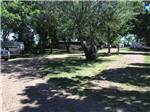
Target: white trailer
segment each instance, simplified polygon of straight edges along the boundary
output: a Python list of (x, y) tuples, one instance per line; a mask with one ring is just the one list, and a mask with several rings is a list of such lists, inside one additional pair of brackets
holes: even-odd
[[(5, 42), (1, 42), (1, 58), (5, 58), (3, 59), (8, 60), (8, 58), (10, 58), (12, 56), (16, 56), (20, 54), (22, 50), (23, 51), (24, 50), (24, 46), (23, 42), (11, 41), (3, 41)], [(6, 54), (8, 55), (10, 56), (6, 56)], [(7, 50), (7, 54), (6, 52)]]

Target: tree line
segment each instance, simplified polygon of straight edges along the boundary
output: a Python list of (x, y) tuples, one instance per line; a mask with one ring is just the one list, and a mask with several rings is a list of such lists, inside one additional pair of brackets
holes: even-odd
[[(110, 49), (112, 44), (114, 43), (119, 46), (120, 38), (130, 32), (136, 33), (137, 29), (136, 30), (137, 24), (135, 20), (138, 20), (139, 15), (143, 14), (144, 5), (145, 3), (141, 1), (95, 1), (91, 1), (3, 1), (1, 7), (1, 25), (3, 32), (3, 37), (5, 41), (5, 37), (11, 32), (18, 34), (18, 38), (15, 39), (18, 41), (24, 42), (25, 50), (28, 51), (36, 48), (40, 52), (44, 52), (47, 47), (53, 48), (60, 40), (65, 42), (66, 48), (69, 53), (69, 42), (73, 39), (78, 40), (85, 54), (86, 60), (95, 60), (97, 57), (97, 45), (99, 42), (106, 43), (108, 47), (108, 53), (110, 53)], [(34, 42), (35, 33), (39, 35), (39, 41), (37, 45)]]

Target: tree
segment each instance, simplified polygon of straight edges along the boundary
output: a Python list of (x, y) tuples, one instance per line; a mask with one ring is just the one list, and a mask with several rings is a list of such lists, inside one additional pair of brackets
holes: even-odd
[[(101, 29), (103, 34), (102, 34), (104, 38), (104, 41), (107, 43), (108, 47), (108, 53), (110, 53), (110, 49), (112, 44), (117, 41), (118, 42), (120, 41), (120, 37), (124, 35), (125, 35), (125, 32), (126, 34), (130, 26), (128, 25), (128, 21), (134, 18), (134, 13), (135, 15), (134, 8), (135, 10), (134, 3), (135, 2), (115, 2), (109, 1), (111, 2), (105, 2), (104, 4), (105, 8), (103, 9), (105, 14), (103, 18), (105, 20), (103, 24), (103, 28)], [(117, 46), (119, 47), (119, 45)], [(119, 50), (119, 48), (117, 49)]]
[[(71, 21), (72, 24), (73, 22), (74, 29), (74, 33), (80, 42), (80, 43), (85, 54), (87, 60), (95, 60), (97, 56), (97, 46), (96, 44), (98, 39), (106, 42), (107, 42), (108, 46), (108, 51), (110, 54), (110, 45), (117, 41), (118, 43), (119, 41), (121, 36), (125, 34), (128, 30), (129, 24), (128, 26), (128, 21), (134, 17), (134, 13), (135, 7), (133, 6), (136, 6), (135, 2), (129, 3), (131, 2), (121, 2), (115, 1), (117, 2), (108, 1), (110, 2), (102, 1), (78, 1), (74, 2), (66, 2), (62, 5), (68, 8), (67, 11), (62, 12), (69, 17), (67, 20), (67, 21)], [(103, 38), (101, 39), (98, 38)]]
[(69, 7), (69, 10), (63, 13), (69, 17), (68, 20), (68, 21), (70, 20), (74, 27), (74, 34), (80, 42), (80, 43), (85, 54), (87, 60), (95, 60), (97, 56), (96, 40), (96, 36), (95, 35), (98, 21), (96, 21), (98, 18), (97, 14), (98, 10), (97, 11), (96, 7), (99, 7), (94, 4), (95, 2), (90, 1), (86, 2), (80, 1), (78, 2), (68, 2), (67, 1), (66, 6)]
[(33, 36), (29, 35), (31, 36), (28, 35), (30, 31), (29, 22), (28, 24), (28, 19), (31, 8), (27, 3), (28, 2), (16, 1), (7, 1), (5, 2), (6, 1), (2, 2), (2, 14), (1, 18), (2, 22), (2, 28), (4, 32), (8, 32), (12, 30), (14, 33), (18, 33), (19, 35), (17, 39), (19, 41), (24, 42), (25, 46), (25, 50), (28, 51), (32, 48), (33, 42)]
[(32, 40), (34, 39), (34, 34), (39, 34), (39, 41), (38, 46), (40, 52), (44, 52), (47, 47), (51, 44), (51, 49), (58, 44), (59, 39), (65, 42), (66, 49), (69, 53), (69, 44), (72, 37), (80, 41), (81, 46), (85, 54), (86, 60), (95, 60), (97, 57), (97, 44), (99, 40), (108, 43), (108, 51), (110, 54), (110, 45), (115, 42), (119, 42), (121, 36), (122, 36), (127, 32), (130, 25), (128, 21), (134, 17), (135, 12), (136, 2), (130, 2), (108, 1), (65, 1), (61, 2), (47, 1), (13, 1), (9, 2), (3, 2), (2, 9), (2, 28), (5, 32), (8, 30), (13, 29), (13, 31), (19, 34), (18, 40), (24, 42), (26, 48), (33, 48), (32, 44), (34, 44)]
[(31, 25), (32, 25), (36, 32), (37, 33), (38, 33), (40, 37), (39, 44), (39, 48), (40, 52), (44, 52), (46, 47), (47, 47), (48, 43), (51, 43), (51, 50), (53, 45), (52, 44), (57, 42), (57, 32), (58, 18), (58, 14), (56, 4), (56, 2), (40, 1), (35, 1), (37, 2), (32, 2), (31, 4), (32, 8), (32, 12), (30, 13), (31, 19)]
[[(132, 19), (133, 30), (132, 28), (131, 33), (136, 34), (139, 40), (141, 40), (146, 43), (147, 46), (150, 46), (150, 10), (144, 9), (146, 10), (142, 12), (140, 14), (136, 15), (136, 17), (133, 21)], [(144, 3), (147, 4), (147, 3), (148, 2)]]
[(67, 4), (70, 2), (66, 2), (60, 3), (58, 1), (57, 5), (59, 12), (58, 22), (57, 31), (57, 37), (64, 42), (66, 48), (66, 52), (68, 52), (69, 54), (70, 50), (70, 43), (73, 36), (74, 26), (73, 21), (69, 18), (68, 14), (67, 16), (69, 9), (70, 11), (70, 6)]

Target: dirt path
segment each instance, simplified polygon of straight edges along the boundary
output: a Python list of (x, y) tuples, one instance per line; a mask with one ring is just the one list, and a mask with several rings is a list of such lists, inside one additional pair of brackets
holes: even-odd
[[(46, 79), (42, 78), (38, 72), (37, 73), (35, 68), (38, 66), (40, 66), (39, 63), (43, 63), (44, 65), (44, 61), (42, 60), (38, 61), (35, 59), (36, 60), (32, 60), (28, 59), (30, 60), (20, 60), (4, 62), (2, 60), (2, 72), (0, 78), (0, 89), (2, 89), (2, 102), (0, 102), (0, 103), (4, 104), (2, 106), (2, 112), (29, 112), (27, 111), (20, 111), (22, 108), (27, 107), (31, 107), (35, 108), (39, 106), (36, 100), (34, 102), (26, 103), (24, 99), (27, 99), (28, 96), (27, 95), (23, 95), (24, 91), (24, 90), (26, 87), (39, 85), (45, 83), (46, 83)], [(114, 69), (121, 68), (130, 64), (137, 63), (144, 63), (144, 56), (139, 54), (125, 54), (127, 55), (123, 55), (120, 60), (112, 63), (111, 64), (107, 69)], [(107, 86), (103, 84), (106, 82), (103, 82), (99, 85), (104, 86), (102, 85)], [(50, 112), (48, 111), (40, 111), (39, 109), (39, 112)], [(37, 110), (35, 111), (30, 111), (33, 112), (38, 112)], [(54, 58), (60, 58), (55, 56), (54, 56)], [(46, 94), (47, 91), (43, 92)], [(63, 112), (67, 112), (67, 111), (61, 111)], [(59, 112), (60, 111), (56, 111), (54, 112)], [(118, 111), (116, 112), (120, 112), (122, 111)], [(82, 110), (78, 111), (80, 112)], [(68, 112), (71, 112), (69, 110)], [(48, 57), (51, 58), (53, 57)], [(33, 90), (34, 91), (35, 87)], [(75, 112), (77, 111), (72, 111)], [(64, 57), (66, 57), (65, 55)], [(0, 93), (1, 95), (1, 91)], [(57, 102), (59, 102), (58, 100)], [(51, 111), (53, 112), (55, 111)]]
[[(128, 68), (129, 67), (133, 65), (131, 64), (138, 64), (136, 63), (141, 64), (145, 63), (144, 62), (144, 57), (143, 55), (139, 55), (138, 52), (134, 52), (138, 54), (128, 54), (122, 55), (120, 59), (111, 63), (107, 68), (106, 71), (108, 70), (108, 72), (104, 73), (105, 74), (101, 76), (102, 79), (106, 79), (105, 80), (101, 80), (99, 81), (100, 85), (100, 87), (104, 88), (108, 88), (112, 87), (112, 86), (117, 88), (118, 87), (119, 89), (120, 85), (117, 83), (113, 83), (107, 80), (107, 75), (108, 73), (109, 77), (113, 77), (117, 75), (121, 74), (123, 73), (118, 72), (124, 68)], [(131, 89), (127, 87), (125, 86), (127, 85), (123, 85), (125, 89), (131, 91), (129, 90), (133, 90), (136, 89), (134, 90), (140, 89), (138, 88), (131, 88)], [(143, 87), (140, 88), (142, 90)], [(131, 70), (130, 72), (132, 72)], [(150, 88), (149, 89), (150, 91)]]
[[(19, 109), (23, 108), (25, 106), (29, 106), (20, 102), (20, 101), (28, 98), (25, 96), (21, 95), (24, 89), (28, 86), (34, 86), (41, 83), (46, 83), (46, 79), (45, 78), (41, 78), (42, 76), (41, 74), (37, 73), (35, 68), (41, 64), (38, 63), (45, 64), (47, 60), (43, 60), (43, 58), (52, 59), (61, 59), (69, 57), (83, 55), (81, 54), (56, 54), (58, 55), (53, 55), (41, 57), (27, 58), (21, 58), (13, 59), (7, 62), (5, 62), (1, 60), (1, 65), (0, 84), (0, 99), (3, 99), (1, 100), (0, 101), (0, 112), (19, 112)], [(30, 104), (31, 107), (35, 105), (34, 104)]]
[[(0, 76), (0, 99), (3, 99), (2, 98), (2, 76)], [(0, 112), (2, 112), (2, 102), (3, 104), (2, 100), (0, 100)]]
[(128, 54), (126, 54), (122, 56), (121, 59), (115, 62), (111, 63), (109, 67), (108, 68), (108, 69), (112, 69), (121, 68), (128, 65), (132, 63), (144, 63), (144, 56), (143, 55), (135, 54), (137, 55), (133, 54), (134, 55)]

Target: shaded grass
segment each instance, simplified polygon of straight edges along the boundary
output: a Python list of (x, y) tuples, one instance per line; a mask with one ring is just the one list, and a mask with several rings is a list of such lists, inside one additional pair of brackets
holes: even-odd
[(110, 64), (110, 62), (115, 60), (119, 58), (119, 56), (115, 55), (111, 55), (113, 56), (106, 56), (98, 58), (96, 61), (90, 61), (90, 62), (78, 57), (74, 58), (69, 58), (62, 60), (58, 60), (52, 61), (48, 63), (44, 66), (43, 66), (40, 68), (39, 69), (40, 72), (43, 72), (47, 74), (49, 78), (72, 78), (78, 76), (87, 77), (91, 77), (96, 75), (103, 70), (107, 68), (106, 67)]
[[(69, 53), (65, 51), (67, 50), (63, 49), (53, 49), (52, 53), (51, 50), (52, 49), (45, 49), (45, 52), (41, 53), (37, 53), (34, 51), (35, 52), (30, 52), (22, 54), (16, 57), (28, 58), (31, 57), (36, 57), (34, 56), (39, 57), (44, 55), (48, 55), (55, 54), (53, 55), (58, 54), (66, 54), (66, 52), (68, 54), (79, 53), (83, 53), (83, 51), (81, 50), (71, 50)], [(109, 50), (106, 48), (102, 48), (104, 49), (98, 49), (98, 51), (102, 52), (106, 52)], [(120, 48), (120, 51), (130, 51), (130, 49), (125, 47), (124, 48)], [(114, 50), (115, 49), (117, 53), (117, 48), (111, 48), (111, 50)]]
[(64, 54), (68, 54), (79, 53), (84, 53), (82, 51), (76, 50), (71, 51), (68, 53), (68, 51), (67, 53), (65, 49), (53, 49), (52, 53), (51, 50), (52, 49), (45, 49), (45, 52), (42, 53), (30, 52), (18, 55), (17, 57), (28, 58), (36, 57), (40, 57), (45, 55), (49, 55), (62, 54), (63, 55)]
[(46, 52), (48, 54), (58, 54), (71, 53), (83, 53), (83, 51), (81, 50), (70, 50), (70, 52), (68, 52), (64, 49), (53, 49), (52, 53), (50, 49), (47, 49)]

